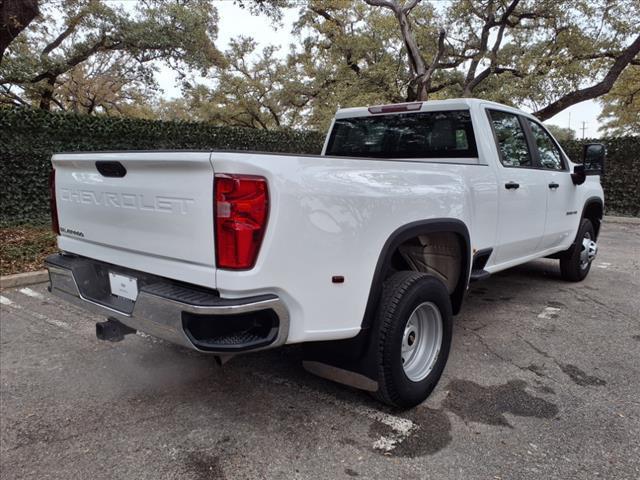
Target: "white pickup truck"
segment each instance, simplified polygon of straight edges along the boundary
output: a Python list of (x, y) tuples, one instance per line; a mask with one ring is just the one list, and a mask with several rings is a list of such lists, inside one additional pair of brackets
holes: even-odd
[(595, 143), (585, 147), (584, 164), (574, 164), (540, 122), (520, 110), (482, 100), (454, 99), (338, 110), (320, 156), (232, 151), (146, 151), (55, 154), (51, 186), (53, 223), (61, 253), (47, 257), (52, 293), (109, 318), (97, 324), (98, 338), (115, 341), (138, 330), (198, 351), (213, 353), (221, 362), (235, 354), (305, 342), (305, 367), (313, 373), (372, 392), (381, 401), (401, 408), (422, 402), (434, 388), (444, 368), (450, 349), (453, 315), (459, 312), (470, 281), (485, 279), (490, 274), (541, 257), (559, 258), (562, 278), (580, 282), (587, 274), (595, 254), (604, 205), (599, 177), (604, 165), (604, 146)]

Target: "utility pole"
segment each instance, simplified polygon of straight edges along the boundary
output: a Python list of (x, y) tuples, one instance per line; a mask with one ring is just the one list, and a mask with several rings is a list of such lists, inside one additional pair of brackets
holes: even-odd
[(586, 123), (584, 120), (582, 123), (581, 131), (582, 129), (582, 139), (584, 140), (585, 137)]

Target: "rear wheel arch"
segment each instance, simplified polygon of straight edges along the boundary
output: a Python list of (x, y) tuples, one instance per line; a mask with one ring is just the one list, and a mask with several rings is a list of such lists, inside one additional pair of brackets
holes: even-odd
[(369, 328), (372, 324), (381, 295), (384, 280), (404, 266), (408, 269), (412, 269), (402, 257), (399, 250), (402, 246), (422, 236), (439, 235), (447, 235), (456, 240), (460, 255), (460, 266), (458, 278), (452, 286), (450, 296), (453, 313), (457, 314), (460, 310), (468, 283), (471, 260), (471, 252), (469, 231), (466, 225), (458, 219), (439, 218), (412, 222), (396, 229), (389, 237), (382, 248), (378, 258), (370, 288), (362, 325), (363, 329)]

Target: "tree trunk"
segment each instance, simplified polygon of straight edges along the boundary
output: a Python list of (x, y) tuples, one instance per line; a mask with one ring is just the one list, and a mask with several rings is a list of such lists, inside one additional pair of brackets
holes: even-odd
[(428, 99), (427, 79), (426, 76), (427, 68), (421, 54), (406, 14), (401, 10), (395, 11), (395, 14), (400, 26), (401, 34), (402, 35), (410, 65), (414, 78), (408, 92), (408, 97), (412, 96), (412, 100), (417, 100), (419, 101)]
[(38, 109), (49, 111), (51, 110), (51, 104), (55, 85), (56, 77), (52, 76), (48, 76), (46, 82), (43, 92), (41, 96), (39, 105)]
[(640, 35), (618, 56), (606, 75), (600, 82), (592, 86), (574, 91), (567, 94), (538, 111), (533, 114), (542, 121), (550, 119), (558, 113), (575, 104), (588, 100), (597, 98), (609, 92), (617, 79), (626, 67), (633, 61), (636, 56), (640, 54)]
[(365, 0), (369, 5), (383, 7), (392, 10), (398, 22), (409, 62), (409, 65), (413, 78), (407, 92), (407, 101), (420, 100), (427, 100), (431, 74), (431, 70), (427, 68), (426, 62), (423, 58), (412, 30), (410, 21), (408, 15), (414, 7), (418, 4), (420, 0), (412, 1), (410, 6), (402, 7), (394, 0)]
[(11, 42), (39, 13), (38, 4), (38, 0), (3, 0), (0, 6), (0, 62), (1, 62), (5, 51)]

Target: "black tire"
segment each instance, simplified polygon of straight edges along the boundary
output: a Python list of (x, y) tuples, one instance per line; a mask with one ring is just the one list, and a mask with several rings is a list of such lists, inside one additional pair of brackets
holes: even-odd
[[(395, 274), (385, 281), (381, 298), (376, 317), (376, 330), (371, 338), (375, 343), (374, 357), (377, 363), (378, 380), (378, 391), (372, 395), (382, 402), (395, 407), (410, 408), (423, 402), (433, 390), (442, 374), (449, 354), (452, 334), (452, 308), (447, 288), (441, 280), (432, 275), (408, 271), (402, 271)], [(425, 302), (429, 302), (438, 308), (442, 322), (442, 341), (433, 366), (425, 378), (419, 381), (410, 380), (404, 370), (401, 349), (408, 320), (416, 308)]]
[(595, 240), (595, 230), (590, 220), (585, 218), (581, 220), (580, 226), (574, 244), (560, 259), (560, 269), (562, 278), (567, 281), (576, 282), (584, 280), (590, 271), (591, 265), (590, 261), (585, 266), (581, 264), (581, 253), (583, 249), (583, 240), (588, 234), (591, 239)]

